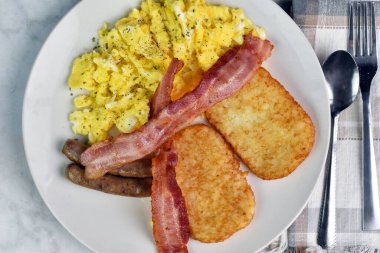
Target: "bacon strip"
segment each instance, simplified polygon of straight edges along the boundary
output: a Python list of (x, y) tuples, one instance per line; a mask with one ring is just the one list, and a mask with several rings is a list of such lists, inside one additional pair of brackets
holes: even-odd
[(184, 199), (181, 190), (176, 181), (175, 168), (178, 158), (177, 154), (172, 145), (169, 144), (161, 149), (159, 156), (153, 159), (153, 164), (152, 171), (153, 175), (152, 190), (152, 196), (151, 200), (152, 206), (153, 232), (157, 247), (159, 253), (187, 253), (187, 243), (189, 239), (190, 231), (188, 218)]
[(173, 83), (175, 75), (181, 70), (184, 64), (182, 61), (176, 58), (173, 58), (165, 74), (153, 96), (151, 100), (151, 104), (150, 117), (154, 117), (155, 116), (171, 102), (170, 95), (173, 87)]
[(215, 104), (237, 93), (253, 75), (264, 60), (270, 56), (273, 47), (269, 41), (256, 38), (249, 34), (245, 38), (243, 45), (234, 48), (230, 50), (217, 61), (212, 68), (205, 73), (198, 87), (193, 91), (189, 93), (182, 98), (170, 104), (165, 108), (155, 117), (150, 120), (142, 127), (137, 131), (131, 134), (124, 134), (119, 136), (112, 141), (108, 140), (94, 144), (81, 155), (81, 163), (86, 166), (86, 177), (91, 178), (98, 178), (124, 164), (131, 162), (147, 155), (155, 150), (177, 132), (191, 122), (197, 116)]

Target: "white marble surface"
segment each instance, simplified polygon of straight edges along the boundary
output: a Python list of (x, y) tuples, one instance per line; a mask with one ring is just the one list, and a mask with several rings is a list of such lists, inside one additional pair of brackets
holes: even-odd
[(25, 87), (31, 67), (40, 48), (48, 35), (57, 23), (79, 0), (41, 0), (37, 1), (25, 0), (0, 0), (0, 144), (0, 253), (17, 252), (91, 252), (67, 232), (52, 215), (42, 200), (32, 180), (25, 158), (22, 139), (21, 124), (22, 101)]
[(0, 0), (0, 253), (29, 252), (91, 252), (67, 232), (52, 215), (42, 200), (33, 182), (27, 165), (23, 148), (21, 124), (22, 101), (27, 80), (33, 63), (43, 43), (53, 28), (59, 21), (79, 0)]

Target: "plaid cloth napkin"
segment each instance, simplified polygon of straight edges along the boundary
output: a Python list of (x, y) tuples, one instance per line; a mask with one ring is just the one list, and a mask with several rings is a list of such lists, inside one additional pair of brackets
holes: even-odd
[[(361, 135), (362, 109), (360, 94), (355, 103), (341, 114), (339, 121), (337, 149), (336, 194), (336, 247), (328, 252), (364, 252), (369, 253), (380, 252), (380, 232), (362, 232), (361, 227), (362, 218), (361, 213), (361, 147), (362, 139)], [(303, 31), (313, 47), (321, 63), (333, 52), (340, 49), (347, 50), (348, 18), (348, 0), (293, 0), (293, 17), (295, 21)], [(288, 231), (269, 246), (262, 252), (296, 252), (302, 253), (323, 252), (316, 242), (317, 231), (323, 186), (323, 174), (322, 174), (307, 206)], [(374, 142), (379, 181), (380, 183), (380, 69), (371, 87), (371, 95)], [(380, 15), (380, 1), (376, 6), (376, 15)], [(377, 16), (377, 28), (380, 29), (380, 18)], [(380, 35), (378, 29), (377, 40), (380, 43)]]

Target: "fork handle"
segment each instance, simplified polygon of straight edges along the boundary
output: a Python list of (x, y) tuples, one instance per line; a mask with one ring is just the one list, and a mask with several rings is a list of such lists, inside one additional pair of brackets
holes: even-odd
[(338, 116), (331, 116), (331, 122), (330, 141), (328, 154), (325, 166), (324, 185), (321, 207), (320, 212), (317, 240), (318, 245), (325, 249), (332, 247), (335, 243), (336, 211), (335, 205), (336, 179), (336, 152), (337, 132), (337, 128)]
[(363, 205), (363, 230), (380, 230), (380, 208), (378, 186), (377, 173), (374, 149), (373, 142), (372, 125), (372, 121), (370, 99), (370, 95), (369, 91), (367, 92), (362, 92), (363, 106), (363, 125), (362, 132), (363, 130), (362, 159), (362, 164), (363, 168), (362, 173)]

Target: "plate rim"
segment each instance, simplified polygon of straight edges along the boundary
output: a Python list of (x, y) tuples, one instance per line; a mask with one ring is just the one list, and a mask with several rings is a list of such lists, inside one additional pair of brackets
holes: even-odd
[(25, 121), (26, 115), (26, 101), (28, 92), (31, 88), (31, 81), (39, 60), (46, 45), (54, 33), (63, 22), (69, 15), (71, 13), (77, 8), (85, 2), (90, 0), (81, 0), (72, 6), (62, 17), (55, 25), (46, 38), (41, 47), (36, 57), (35, 58), (27, 80), (25, 89), (23, 97), (22, 112), (22, 137), (23, 147), (29, 171), (31, 175), (35, 186), (44, 203), (49, 210), (49, 211), (58, 222), (73, 238), (77, 240), (88, 249), (94, 252), (99, 252), (94, 249), (67, 227), (61, 219), (51, 207), (42, 191), (40, 186), (37, 183), (35, 174), (31, 168), (31, 164), (29, 155), (25, 144), (26, 142), (26, 119)]
[[(70, 230), (51, 207), (36, 180), (36, 176), (31, 168), (31, 159), (26, 146), (26, 119), (26, 104), (27, 96), (32, 85), (30, 84), (38, 62), (47, 43), (58, 28), (69, 15), (79, 6), (91, 1), (92, 0), (81, 0), (73, 6), (62, 17), (50, 32), (41, 46), (37, 55), (35, 58), (29, 74), (23, 96), (22, 113), (22, 137), (23, 147), (29, 171), (30, 171), (34, 184), (44, 203), (49, 210), (60, 225), (64, 227), (66, 231), (88, 249), (94, 252), (98, 252)], [(299, 33), (306, 47), (313, 52), (311, 60), (318, 63), (318, 76), (323, 79), (323, 84), (321, 84), (321, 89), (323, 86), (323, 90), (327, 98), (328, 91), (321, 65), (313, 48), (301, 29), (289, 15), (273, 0), (261, 0), (272, 6), (270, 7), (278, 10), (276, 12), (281, 12), (283, 16), (295, 25), (298, 33)], [(329, 142), (327, 140), (324, 150), (322, 168), (321, 168), (308, 196), (300, 209), (292, 220), (268, 242), (263, 246), (255, 251), (253, 252), (259, 252), (269, 245), (272, 241), (286, 231), (290, 226), (297, 219), (308, 203), (324, 170), (324, 165), (327, 157)], [(331, 122), (328, 120), (325, 140), (330, 138), (331, 127)], [(325, 105), (330, 111), (329, 104)], [(251, 2), (256, 0), (247, 0)], [(318, 138), (323, 138), (323, 136), (319, 136)], [(329, 118), (328, 114), (325, 118)]]

